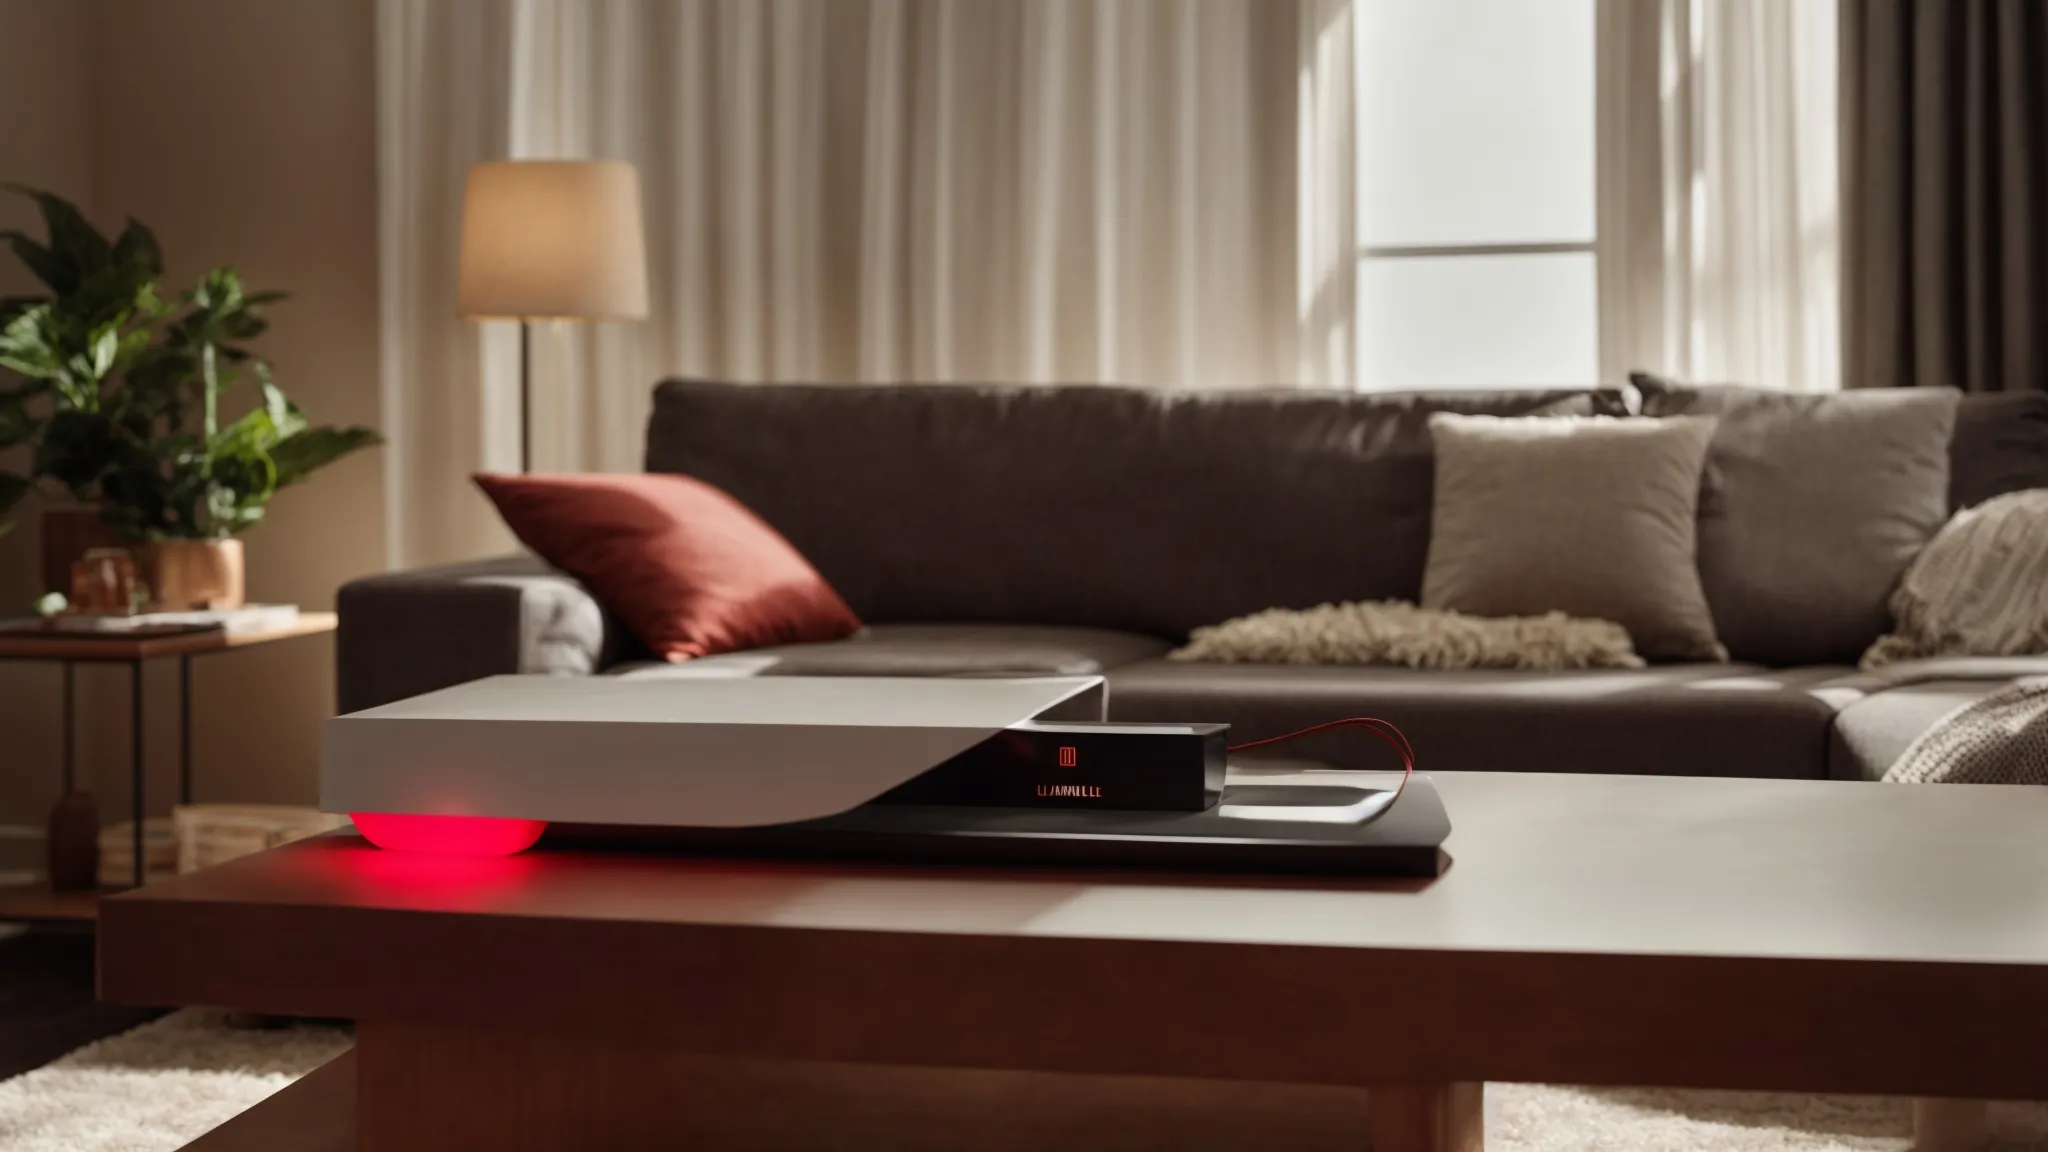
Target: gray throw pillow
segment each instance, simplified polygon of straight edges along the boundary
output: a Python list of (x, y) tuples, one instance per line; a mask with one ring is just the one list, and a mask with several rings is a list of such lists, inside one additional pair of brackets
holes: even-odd
[(1643, 392), (1643, 414), (1652, 417), (1697, 414), (1719, 416), (1700, 504), (1699, 569), (1719, 635), (1736, 659), (1775, 665), (1852, 664), (1891, 624), (1887, 601), (1908, 564), (1948, 518), (1949, 448), (1960, 393), (1938, 388), (1871, 389), (1829, 394), (1799, 394), (1739, 387), (1684, 387), (1642, 373), (1631, 378)]
[(1716, 424), (1712, 418), (1504, 418), (1439, 414), (1429, 419), (1437, 453), (1433, 519), (1422, 605), (1484, 616), (1538, 615), (1552, 611), (1614, 621), (1626, 629), (1640, 655), (1653, 660), (1724, 660), (1695, 563), (1696, 518), (1703, 466)]

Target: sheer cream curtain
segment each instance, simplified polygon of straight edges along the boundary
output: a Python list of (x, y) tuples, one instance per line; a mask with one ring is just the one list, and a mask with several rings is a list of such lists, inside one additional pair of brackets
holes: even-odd
[[(542, 0), (380, 0), (387, 411), (392, 413), (391, 555), (402, 565), (489, 552), (505, 541), (464, 478), (471, 469), (511, 466), (516, 442), (516, 336), (509, 325), (467, 326), (453, 315), (453, 268), (462, 176), (470, 162), (499, 155), (630, 159), (643, 176), (652, 312), (648, 322), (535, 332), (537, 468), (637, 469), (650, 383), (668, 373), (752, 380), (1107, 382), (1208, 387), (1344, 380), (1349, 360), (1329, 353), (1350, 323), (1341, 221), (1297, 209), (1297, 182), (1350, 157), (1333, 60), (1315, 61), (1335, 0)], [(1297, 149), (1297, 117), (1317, 123), (1312, 143)]]
[[(456, 249), (464, 177), (470, 163), (506, 156), (510, 141), (510, 9), (489, 0), (379, 0), (377, 19), (381, 410), (386, 449), (386, 562), (395, 568), (506, 551), (511, 539), (466, 480), (479, 468), (516, 469), (518, 451), (515, 344), (485, 339), (456, 315)], [(495, 361), (491, 389), (480, 386), (487, 351)]]
[(1841, 386), (1840, 261), (1836, 36), (1837, 0), (1597, 0), (1598, 249), (1602, 376), (1612, 382), (1639, 368), (1701, 381), (1736, 382), (1801, 390), (1827, 390)]

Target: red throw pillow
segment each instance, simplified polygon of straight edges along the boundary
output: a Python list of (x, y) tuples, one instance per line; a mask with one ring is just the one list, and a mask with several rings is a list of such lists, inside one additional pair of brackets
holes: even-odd
[(862, 624), (844, 601), (792, 545), (745, 506), (717, 487), (689, 477), (669, 474), (595, 474), (513, 475), (477, 474), (474, 478), (518, 538), (542, 558), (585, 583), (656, 655), (671, 662), (771, 644), (835, 640), (855, 632)]

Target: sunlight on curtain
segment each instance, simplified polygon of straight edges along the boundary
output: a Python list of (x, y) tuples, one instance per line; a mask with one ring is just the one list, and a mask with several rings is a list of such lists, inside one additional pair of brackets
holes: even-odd
[(1640, 368), (1702, 381), (1726, 381), (1810, 391), (1840, 388), (1840, 248), (1835, 0), (1602, 0), (1599, 11), (1601, 195), (1599, 223), (1603, 377), (1613, 382)]
[(386, 563), (395, 568), (510, 551), (512, 538), (467, 480), (479, 468), (516, 468), (518, 453), (516, 345), (481, 338), (480, 329), (456, 316), (456, 285), (460, 206), (468, 165), (508, 154), (510, 12), (496, 0), (379, 0), (377, 12), (381, 431), (385, 437)]
[[(496, 530), (476, 528), (466, 472), (516, 458), (517, 343), (511, 324), (467, 325), (453, 315), (452, 275), (463, 172), (472, 161), (503, 156), (624, 158), (639, 167), (646, 206), (652, 312), (646, 324), (539, 327), (534, 336), (536, 466), (547, 469), (637, 469), (650, 385), (668, 373), (757, 380), (1111, 382), (1199, 387), (1257, 387), (1325, 376), (1326, 352), (1306, 356), (1297, 299), (1297, 92), (1304, 6), (1341, 14), (1341, 0), (593, 0), (380, 0), (380, 97), (392, 138), (384, 147), (387, 409), (399, 415), (391, 449), (393, 564), (476, 555)], [(1325, 216), (1317, 237), (1342, 238), (1343, 221)]]
[(517, 155), (623, 157), (640, 166), (649, 212), (652, 319), (645, 326), (569, 329), (564, 355), (542, 357), (539, 391), (549, 424), (536, 449), (551, 466), (637, 468), (648, 384), (665, 373), (729, 378), (918, 381), (1113, 382), (1201, 387), (1266, 385), (1295, 376), (1295, 323), (1286, 289), (1292, 274), (1292, 24), (1260, 17), (1278, 8), (1251, 0), (957, 4), (944, 0), (699, 0), (524, 0), (516, 6), (511, 150)]
[(1311, 0), (1303, 8), (1298, 49), (1296, 183), (1298, 199), (1296, 304), (1300, 352), (1296, 380), (1335, 388), (1351, 385), (1357, 369), (1358, 228), (1356, 211), (1357, 157), (1357, 119), (1354, 101), (1354, 8), (1351, 0)]

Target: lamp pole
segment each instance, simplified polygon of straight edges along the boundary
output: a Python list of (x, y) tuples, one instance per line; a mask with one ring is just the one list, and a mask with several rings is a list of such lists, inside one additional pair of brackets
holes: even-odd
[(522, 474), (530, 474), (532, 470), (532, 441), (530, 323), (527, 318), (522, 317), (519, 322), (520, 374), (520, 432), (521, 436), (520, 469)]

